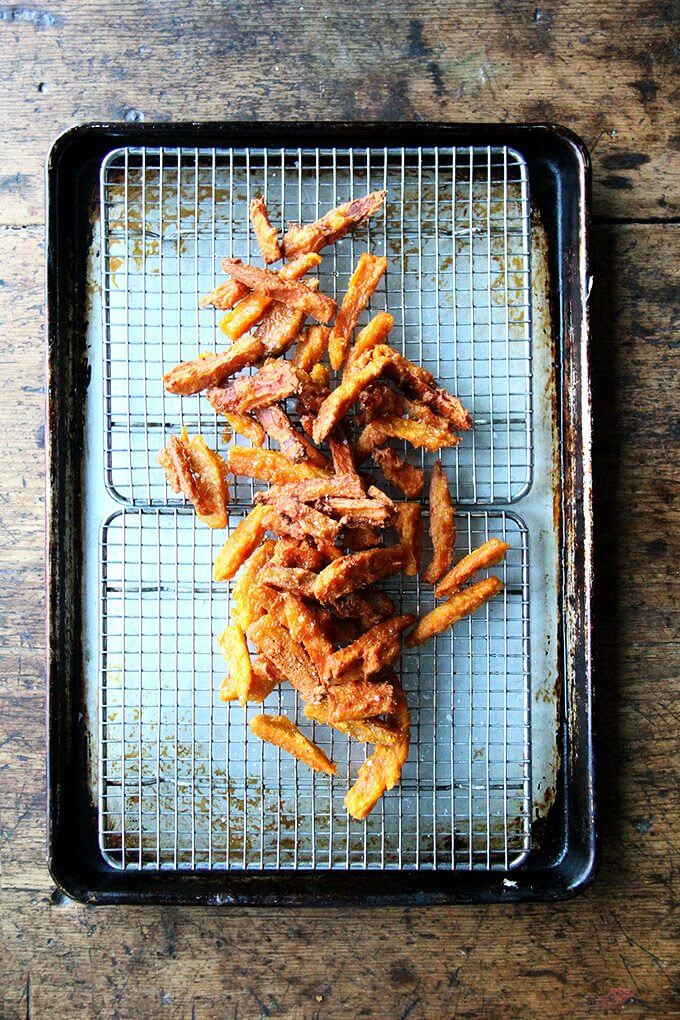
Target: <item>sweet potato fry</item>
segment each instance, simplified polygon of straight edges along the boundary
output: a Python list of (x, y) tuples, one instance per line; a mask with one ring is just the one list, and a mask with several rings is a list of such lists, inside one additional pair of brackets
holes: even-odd
[(319, 325), (313, 325), (304, 330), (297, 342), (293, 362), (309, 373), (317, 365), (323, 356), (328, 346), (329, 328)]
[(421, 554), (422, 521), (419, 503), (398, 503), (395, 525), (399, 537), (402, 554), (402, 572), (409, 577), (417, 574), (420, 568)]
[(233, 621), (245, 632), (250, 624), (261, 615), (257, 612), (252, 600), (251, 594), (258, 577), (260, 571), (273, 557), (277, 543), (272, 540), (266, 540), (254, 550), (243, 564), (233, 587), (231, 596), (232, 608), (231, 614)]
[(437, 460), (432, 469), (429, 494), (430, 518), (430, 531), (433, 549), (432, 560), (423, 573), (423, 579), (429, 583), (434, 584), (439, 580), (449, 567), (452, 559), (456, 533), (455, 520), (455, 511), (451, 497), (448, 480), (443, 470), (441, 461)]
[(326, 559), (320, 551), (308, 539), (298, 539), (287, 537), (282, 537), (275, 544), (272, 562), (281, 566), (302, 568), (309, 571), (318, 572), (326, 565)]
[(322, 679), (335, 682), (347, 678), (349, 673), (355, 679), (367, 679), (396, 660), (399, 653), (399, 634), (413, 623), (415, 618), (412, 614), (404, 614), (391, 617), (374, 626), (354, 642), (328, 656), (325, 661), (322, 672)]
[[(407, 399), (404, 395), (393, 388), (387, 381), (377, 380), (365, 388), (359, 396), (358, 420), (365, 425), (377, 419), (403, 417), (407, 416)], [(364, 361), (357, 356), (354, 361)], [(356, 366), (353, 362), (352, 369)]]
[(386, 501), (364, 497), (360, 498), (346, 497), (326, 497), (318, 505), (324, 512), (335, 518), (344, 526), (349, 528), (362, 527), (366, 525), (384, 528), (394, 519), (396, 512), (396, 505), (390, 501)]
[(280, 496), (286, 496), (304, 503), (314, 503), (327, 497), (348, 495), (355, 498), (362, 498), (364, 494), (363, 484), (356, 490), (353, 476), (336, 474), (318, 478), (311, 478), (303, 481), (273, 486), (267, 491), (257, 495), (258, 502), (275, 503)]
[(374, 420), (364, 428), (357, 439), (355, 447), (358, 458), (363, 459), (371, 455), (374, 449), (384, 445), (391, 437), (405, 440), (415, 447), (434, 452), (442, 448), (457, 446), (460, 442), (460, 437), (448, 429), (434, 430), (430, 425), (415, 420), (399, 418), (387, 418)]
[(378, 589), (366, 589), (363, 593), (353, 592), (339, 598), (328, 605), (332, 613), (344, 619), (355, 619), (359, 621), (363, 630), (368, 630), (385, 618), (394, 614), (395, 606), (391, 599), (383, 592)]
[(457, 592), (418, 621), (415, 627), (406, 637), (406, 646), (413, 647), (420, 644), (447, 629), (454, 623), (471, 614), (503, 589), (503, 584), (497, 576), (491, 576)]
[(398, 571), (404, 554), (399, 546), (389, 548), (377, 548), (350, 554), (337, 559), (321, 571), (315, 584), (315, 597), (320, 601), (332, 601), (358, 588), (372, 584), (376, 581)]
[(284, 598), (284, 610), (287, 625), (292, 637), (297, 641), (302, 644), (319, 674), (323, 678), (326, 662), (333, 652), (333, 645), (328, 639), (322, 627), (319, 609), (314, 607), (291, 594), (286, 594)]
[(207, 389), (206, 397), (215, 410), (222, 413), (226, 411), (242, 413), (280, 402), (301, 389), (304, 383), (293, 364), (283, 359), (268, 359), (260, 369), (250, 376), (240, 377), (224, 386)]
[(359, 332), (354, 343), (350, 349), (346, 360), (344, 372), (347, 373), (358, 356), (380, 344), (384, 343), (394, 324), (394, 317), (387, 312), (381, 311), (375, 314), (367, 325)]
[(492, 538), (464, 557), (456, 564), (436, 586), (435, 593), (437, 598), (447, 597), (457, 591), (480, 570), (497, 564), (502, 561), (509, 547), (508, 543), (503, 542), (496, 538)]
[(282, 454), (295, 463), (306, 460), (324, 469), (329, 467), (326, 457), (312, 445), (310, 441), (294, 427), (283, 408), (277, 405), (271, 405), (264, 408), (256, 408), (255, 413), (259, 423), (270, 437), (279, 443)]
[(338, 424), (351, 406), (358, 398), (362, 390), (381, 375), (390, 358), (383, 355), (374, 355), (374, 351), (368, 351), (370, 356), (365, 365), (358, 366), (352, 369), (333, 392), (327, 396), (319, 408), (317, 417), (313, 427), (313, 437), (316, 443), (320, 444)]
[(220, 310), (224, 310), (229, 309), (248, 294), (249, 288), (232, 279), (229, 279), (221, 283), (209, 293), (200, 298), (199, 303), (199, 307), (203, 308), (213, 306)]
[(288, 495), (284, 487), (277, 487), (275, 491), (266, 494), (267, 503), (299, 525), (303, 533), (311, 538), (317, 545), (320, 540), (332, 542), (340, 535), (341, 524), (326, 514)]
[(206, 353), (191, 361), (180, 363), (163, 376), (166, 391), (177, 394), (188, 395), (194, 394), (211, 387), (217, 387), (228, 378), (244, 368), (257, 363), (268, 353), (261, 340), (247, 333), (237, 341), (227, 350), (218, 354)]
[(234, 433), (241, 435), (248, 439), (254, 446), (261, 447), (264, 443), (266, 437), (265, 432), (260, 423), (253, 418), (250, 414), (237, 412), (224, 412), (224, 416), (231, 427)]
[(264, 262), (269, 265), (276, 262), (283, 258), (278, 236), (278, 230), (272, 226), (265, 201), (261, 195), (251, 200), (249, 209), (251, 222)]
[(339, 369), (345, 360), (352, 333), (362, 312), (366, 307), (371, 296), (374, 292), (387, 267), (387, 259), (365, 252), (361, 256), (352, 275), (329, 337), (328, 346), (331, 364), (334, 370)]
[(224, 544), (216, 557), (213, 570), (213, 581), (221, 581), (231, 579), (240, 567), (262, 541), (268, 527), (269, 508), (264, 506), (256, 506), (240, 523)]
[(353, 720), (370, 718), (392, 712), (395, 706), (395, 689), (392, 683), (357, 680), (330, 686), (321, 700), (317, 699), (325, 712), (329, 724)]
[(336, 475), (344, 475), (353, 479), (352, 486), (353, 492), (345, 490), (341, 495), (359, 497), (363, 494), (365, 486), (357, 471), (353, 448), (342, 428), (338, 428), (329, 438), (329, 446), (333, 463), (333, 468)]
[(401, 737), (395, 724), (377, 719), (353, 720), (355, 721), (329, 723), (326, 713), (321, 705), (307, 704), (304, 709), (304, 715), (315, 722), (332, 725), (335, 729), (360, 742), (373, 744), (377, 746), (394, 746)]
[(247, 635), (261, 654), (267, 658), (277, 670), (281, 672), (306, 701), (317, 702), (325, 695), (325, 688), (321, 683), (312, 662), (301, 644), (293, 639), (287, 630), (272, 619), (271, 614), (260, 618), (248, 627)]
[(261, 739), (282, 748), (314, 770), (323, 772), (329, 775), (336, 775), (337, 767), (318, 746), (311, 741), (285, 716), (260, 714), (251, 719), (249, 725), (252, 732)]
[(190, 439), (184, 427), (179, 437), (172, 435), (165, 450), (160, 451), (157, 458), (158, 462), (166, 471), (170, 485), (177, 492), (181, 491), (194, 506), (200, 519), (210, 527), (220, 529), (226, 527), (228, 516), (229, 488), (227, 476), (227, 465), (221, 456), (209, 448), (200, 434)]
[[(257, 656), (251, 660), (251, 667), (252, 677), (248, 693), (248, 702), (262, 703), (266, 698), (284, 679), (263, 656)], [(228, 675), (222, 682), (219, 694), (220, 700), (227, 702), (239, 699), (239, 683)]]
[[(222, 332), (232, 340), (236, 340), (253, 325), (260, 320), (273, 303), (274, 299), (268, 295), (256, 291), (246, 295), (233, 309), (224, 316), (219, 325)], [(313, 253), (300, 256), (279, 270), (279, 275), (282, 279), (295, 280), (299, 279), (321, 262), (321, 257)]]
[(218, 639), (219, 644), (228, 667), (229, 675), (236, 685), (237, 699), (241, 705), (245, 706), (249, 698), (253, 679), (249, 652), (243, 631), (237, 626), (227, 626)]
[(267, 585), (278, 590), (301, 596), (313, 597), (313, 587), (317, 574), (303, 568), (281, 566), (277, 564), (270, 564), (263, 567), (258, 576), (258, 582)]
[(317, 251), (328, 245), (332, 244), (376, 213), (384, 202), (387, 191), (375, 191), (362, 197), (343, 204), (327, 213), (314, 223), (303, 226), (292, 224), (282, 240), (285, 257), (290, 259), (302, 252)]
[(352, 551), (361, 551), (371, 549), (382, 545), (382, 532), (377, 528), (370, 525), (361, 525), (356, 527), (346, 528), (343, 532), (342, 544)]
[(329, 386), (330, 378), (329, 370), (323, 365), (317, 364), (312, 367), (310, 374), (310, 379), (319, 387), (328, 390)]
[(237, 259), (222, 259), (222, 268), (230, 276), (253, 290), (266, 294), (281, 303), (304, 312), (322, 323), (328, 323), (337, 311), (337, 303), (325, 294), (318, 293), (301, 283), (283, 278), (278, 274), (252, 265), (240, 263)]
[(228, 460), (229, 470), (235, 475), (241, 475), (276, 484), (292, 483), (313, 478), (326, 478), (328, 472), (306, 461), (295, 465), (279, 452), (266, 449), (255, 449), (233, 446), (229, 449)]
[(366, 817), (386, 790), (392, 789), (399, 780), (404, 765), (408, 757), (409, 745), (409, 727), (410, 721), (406, 697), (402, 689), (397, 688), (395, 692), (396, 704), (394, 722), (399, 734), (397, 741), (391, 746), (378, 746), (370, 758), (360, 767), (357, 780), (345, 796), (344, 803), (349, 814), (359, 820)]
[(406, 462), (392, 449), (387, 447), (371, 450), (371, 457), (382, 472), (387, 481), (399, 488), (407, 498), (413, 499), (420, 495), (424, 486), (425, 476), (422, 470)]
[(293, 520), (286, 515), (277, 511), (274, 507), (269, 507), (271, 515), (268, 522), (269, 530), (281, 537), (291, 537), (295, 539), (311, 539), (328, 562), (342, 557), (342, 551), (330, 541), (313, 532), (313, 528), (308, 520), (303, 522), (301, 519)]

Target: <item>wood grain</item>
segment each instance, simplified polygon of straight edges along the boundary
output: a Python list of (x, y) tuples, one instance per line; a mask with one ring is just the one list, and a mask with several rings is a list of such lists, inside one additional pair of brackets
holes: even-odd
[(535, 121), (559, 123), (581, 135), (593, 153), (595, 169), (594, 207), (598, 215), (627, 219), (676, 217), (680, 200), (677, 171), (678, 132), (677, 7), (671, 1), (591, 0), (487, 0), (452, 5), (444, 0), (378, 2), (348, 13), (346, 4), (332, 0), (289, 4), (258, 0), (175, 0), (171, 3), (118, 0), (114, 6), (101, 0), (43, 0), (25, 5), (0, 4), (0, 79), (3, 83), (3, 148), (0, 157), (0, 223), (40, 223), (43, 203), (42, 165), (51, 140), (69, 125), (92, 120), (192, 120), (351, 119), (459, 121)]
[(0, 319), (4, 324), (0, 417), (2, 475), (16, 483), (4, 487), (0, 508), (0, 841), (3, 875), (3, 977), (7, 1017), (164, 1016), (175, 1018), (318, 1017), (547, 1016), (563, 1017), (671, 1015), (677, 1004), (674, 987), (678, 852), (677, 683), (679, 521), (678, 517), (677, 398), (671, 382), (678, 372), (676, 269), (680, 255), (680, 226), (605, 226), (594, 231), (593, 349), (598, 429), (600, 666), (598, 692), (601, 748), (603, 865), (595, 884), (581, 899), (549, 906), (322, 911), (86, 908), (67, 900), (52, 887), (44, 865), (44, 720), (42, 378), (42, 236), (38, 228), (0, 230)]

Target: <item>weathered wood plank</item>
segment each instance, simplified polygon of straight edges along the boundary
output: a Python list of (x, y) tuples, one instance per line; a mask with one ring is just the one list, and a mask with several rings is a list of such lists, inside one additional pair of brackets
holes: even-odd
[(628, 219), (677, 217), (680, 199), (676, 110), (679, 104), (675, 8), (670, 0), (609, 0), (595, 4), (585, 0), (493, 0), (455, 5), (439, 0), (414, 5), (408, 0), (378, 3), (352, 12), (333, 0), (320, 0), (312, 5), (273, 4), (266, 0), (177, 0), (169, 5), (120, 0), (113, 9), (101, 0), (42, 2), (0, 7), (0, 78), (3, 82), (3, 149), (0, 155), (0, 223), (40, 223), (43, 215), (42, 165), (51, 139), (73, 123), (94, 120), (150, 120), (351, 119), (459, 121), (535, 121), (559, 123), (579, 133), (593, 152), (595, 171), (594, 206), (597, 214)]

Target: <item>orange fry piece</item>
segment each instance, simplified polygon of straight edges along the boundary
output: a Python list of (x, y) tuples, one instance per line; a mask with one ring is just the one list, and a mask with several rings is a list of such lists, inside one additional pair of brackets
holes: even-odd
[(251, 375), (240, 377), (224, 386), (207, 389), (206, 397), (218, 414), (227, 411), (245, 412), (280, 402), (301, 389), (305, 380), (300, 376), (299, 371), (291, 362), (283, 359), (268, 359), (261, 368)]
[(249, 725), (252, 732), (261, 739), (280, 747), (314, 770), (323, 772), (329, 775), (336, 775), (337, 767), (318, 746), (311, 741), (286, 716), (260, 714), (251, 719)]
[(337, 681), (347, 677), (349, 673), (358, 679), (365, 679), (393, 663), (399, 654), (399, 634), (413, 623), (415, 618), (411, 613), (393, 616), (374, 626), (351, 644), (327, 656), (324, 663), (322, 674), (323, 679)]
[[(336, 389), (326, 397), (318, 410), (318, 414), (313, 426), (313, 438), (318, 445), (325, 440), (367, 386), (381, 375), (389, 361), (388, 356), (374, 355), (374, 351), (370, 351), (366, 364), (353, 367)], [(379, 351), (381, 347), (374, 349)]]
[(492, 538), (462, 558), (446, 575), (436, 586), (435, 593), (437, 598), (447, 597), (457, 591), (480, 570), (497, 564), (502, 561), (509, 547), (508, 543), (503, 542), (496, 538)]
[(252, 226), (265, 264), (272, 264), (281, 259), (282, 255), (278, 237), (278, 230), (272, 226), (264, 197), (258, 196), (251, 201), (249, 209)]
[(284, 598), (284, 610), (288, 628), (293, 638), (303, 646), (322, 677), (326, 662), (333, 652), (333, 646), (323, 631), (319, 611), (292, 594), (286, 594)]
[(331, 725), (335, 729), (360, 742), (373, 744), (379, 746), (394, 746), (400, 738), (399, 732), (394, 724), (377, 719), (368, 719), (329, 723), (327, 716), (322, 705), (314, 704), (307, 704), (304, 709), (304, 716), (316, 722)]
[(232, 446), (229, 451), (228, 458), (229, 470), (235, 475), (241, 475), (276, 484), (293, 483), (307, 479), (327, 477), (327, 471), (305, 461), (295, 464), (278, 451)]
[(431, 475), (429, 495), (430, 519), (430, 531), (433, 548), (432, 560), (423, 573), (423, 579), (434, 585), (449, 568), (452, 558), (456, 532), (455, 519), (455, 509), (452, 502), (448, 480), (443, 470), (441, 461), (437, 460), (433, 466)]
[(233, 607), (231, 613), (233, 621), (245, 632), (251, 623), (261, 615), (257, 611), (252, 598), (252, 593), (260, 571), (273, 557), (277, 544), (272, 540), (266, 540), (254, 550), (243, 564), (232, 590), (231, 602)]
[(406, 637), (406, 647), (414, 647), (447, 629), (454, 623), (473, 613), (485, 603), (502, 590), (503, 586), (499, 578), (494, 575), (457, 592), (446, 601), (435, 608), (419, 620), (414, 628)]
[(249, 699), (253, 679), (249, 652), (243, 631), (237, 626), (227, 626), (224, 631), (219, 637), (218, 641), (229, 670), (229, 675), (236, 687), (238, 701), (244, 707)]
[[(234, 412), (224, 412), (224, 416), (231, 427), (234, 433), (244, 436), (246, 438), (257, 447), (261, 447), (264, 443), (266, 436), (265, 432), (260, 423), (253, 418), (248, 413)], [(228, 429), (225, 434), (228, 438)]]
[(346, 495), (355, 498), (363, 498), (364, 492), (362, 483), (357, 489), (353, 475), (329, 475), (322, 477), (309, 479), (293, 483), (274, 486), (265, 492), (257, 494), (257, 502), (276, 503), (280, 496), (285, 496), (306, 503), (314, 503), (327, 497), (339, 497)]
[(211, 305), (220, 310), (229, 309), (248, 294), (248, 288), (232, 279), (229, 279), (221, 283), (209, 293), (200, 298), (199, 305), (202, 309)]
[[(256, 291), (248, 294), (229, 312), (219, 321), (219, 326), (223, 333), (232, 340), (236, 340), (261, 318), (275, 300), (270, 296)], [(300, 256), (278, 271), (281, 279), (298, 280), (321, 262), (321, 257), (314, 253), (310, 253)]]
[(399, 546), (389, 548), (374, 548), (350, 554), (333, 561), (318, 575), (314, 592), (316, 598), (320, 601), (332, 601), (360, 587), (372, 584), (376, 581), (398, 571), (402, 563), (403, 553)]
[(163, 379), (166, 390), (174, 394), (192, 395), (210, 387), (219, 386), (228, 377), (257, 362), (266, 356), (267, 350), (259, 339), (248, 334), (235, 343), (227, 350), (218, 354), (205, 353), (193, 360), (179, 364), (164, 375)]
[(194, 506), (200, 519), (210, 527), (220, 529), (226, 527), (228, 516), (229, 488), (227, 476), (227, 465), (221, 456), (209, 448), (200, 434), (190, 439), (184, 427), (179, 437), (172, 435), (166, 448), (159, 452), (157, 460), (166, 472), (170, 484), (174, 491), (183, 493)]
[(387, 312), (379, 311), (358, 334), (355, 341), (348, 354), (344, 372), (348, 371), (358, 356), (380, 344), (384, 343), (394, 324), (394, 317)]
[(319, 703), (325, 714), (327, 724), (370, 718), (392, 712), (395, 706), (395, 689), (392, 683), (361, 680), (350, 680), (352, 681), (331, 686), (327, 691), (325, 696)]
[(290, 682), (306, 701), (318, 702), (325, 695), (325, 689), (321, 684), (313, 664), (301, 644), (293, 639), (289, 632), (273, 620), (270, 614), (257, 619), (248, 629), (247, 635), (261, 654), (265, 656), (273, 665)]
[(355, 444), (357, 456), (362, 459), (370, 456), (375, 448), (384, 445), (391, 437), (405, 440), (415, 447), (431, 451), (436, 451), (444, 447), (452, 447), (460, 444), (460, 438), (448, 429), (434, 430), (431, 425), (416, 420), (399, 418), (386, 418), (373, 421), (362, 430)]
[(330, 378), (329, 370), (323, 364), (317, 364), (312, 367), (310, 374), (310, 379), (314, 382), (316, 386), (323, 388), (327, 390), (329, 386)]
[(339, 369), (345, 360), (352, 333), (362, 312), (366, 308), (370, 298), (387, 268), (387, 259), (365, 252), (361, 256), (351, 277), (339, 311), (329, 337), (328, 345), (331, 364), (334, 370)]
[(267, 294), (275, 300), (292, 308), (300, 310), (323, 323), (330, 321), (336, 313), (337, 305), (333, 299), (326, 295), (318, 293), (301, 283), (283, 278), (277, 273), (251, 265), (242, 263), (237, 260), (228, 258), (222, 260), (222, 268), (226, 273), (253, 290)]
[(420, 505), (416, 503), (410, 502), (398, 504), (395, 525), (400, 541), (399, 547), (402, 551), (402, 572), (408, 576), (415, 576), (420, 569), (421, 549), (422, 523)]
[(238, 525), (221, 548), (216, 558), (213, 569), (213, 581), (222, 581), (231, 579), (243, 563), (260, 544), (266, 532), (268, 524), (269, 508), (262, 506), (256, 506)]
[(343, 533), (343, 544), (352, 551), (360, 551), (367, 550), (382, 545), (382, 532), (378, 529), (370, 525), (363, 524), (363, 525), (346, 528)]
[(360, 767), (357, 780), (345, 796), (344, 803), (349, 815), (360, 820), (368, 815), (385, 791), (393, 788), (399, 780), (409, 752), (409, 727), (410, 721), (406, 697), (403, 691), (399, 688), (395, 691), (397, 702), (393, 721), (399, 736), (394, 745), (385, 747), (378, 746), (372, 756)]
[(329, 328), (319, 325), (313, 325), (304, 330), (297, 342), (293, 361), (301, 368), (309, 372), (316, 366), (323, 356), (328, 346)]
[(258, 578), (259, 583), (268, 585), (278, 590), (308, 597), (313, 596), (313, 587), (317, 574), (303, 568), (281, 566), (277, 564), (271, 564), (263, 567)]
[(425, 478), (423, 471), (401, 459), (394, 450), (388, 447), (371, 450), (371, 457), (382, 472), (387, 481), (399, 488), (407, 498), (413, 499), (420, 495), (424, 486)]
[[(284, 679), (281, 675), (277, 673), (268, 661), (260, 655), (251, 660), (251, 666), (252, 678), (248, 693), (248, 701), (259, 703), (263, 702), (266, 698)], [(219, 694), (220, 700), (228, 702), (239, 698), (238, 682), (228, 675), (222, 682)]]
[(317, 572), (322, 569), (327, 560), (320, 551), (308, 539), (299, 539), (288, 537), (281, 537), (275, 544), (272, 562), (281, 566), (302, 568), (310, 571)]
[(292, 224), (283, 239), (283, 249), (286, 258), (291, 258), (302, 252), (317, 251), (326, 246), (332, 244), (372, 216), (382, 207), (387, 191), (375, 191), (362, 197), (343, 204), (332, 210), (313, 223), (303, 226)]
[(260, 424), (271, 438), (279, 443), (281, 452), (295, 463), (306, 460), (322, 468), (328, 468), (328, 462), (325, 456), (313, 446), (306, 436), (297, 430), (292, 423), (283, 408), (277, 405), (272, 405), (257, 409), (255, 413)]

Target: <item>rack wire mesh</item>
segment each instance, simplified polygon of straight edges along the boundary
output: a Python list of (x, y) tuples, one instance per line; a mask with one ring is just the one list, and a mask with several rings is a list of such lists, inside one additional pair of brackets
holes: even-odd
[[(113, 866), (125, 868), (508, 868), (524, 860), (530, 845), (529, 593), (528, 536), (520, 517), (508, 510), (531, 486), (532, 438), (528, 184), (523, 159), (506, 148), (338, 150), (221, 150), (123, 149), (108, 156), (102, 170), (102, 278), (104, 329), (104, 459), (107, 490), (123, 506), (101, 528), (99, 804), (101, 846)], [(412, 749), (400, 784), (363, 823), (348, 819), (342, 801), (365, 752), (323, 727), (314, 727), (314, 738), (339, 763), (336, 779), (320, 778), (248, 733), (250, 709), (222, 705), (217, 695), (224, 670), (213, 640), (227, 620), (229, 593), (209, 581), (216, 545), (225, 538), (201, 527), (168, 489), (154, 454), (183, 423), (220, 447), (223, 428), (204, 400), (166, 395), (160, 377), (173, 364), (219, 346), (218, 313), (199, 309), (198, 298), (217, 284), (220, 256), (255, 256), (246, 213), (250, 198), (262, 192), (279, 222), (311, 220), (335, 205), (379, 186), (389, 189), (385, 213), (328, 252), (321, 267), (321, 288), (341, 297), (357, 256), (366, 248), (389, 256), (389, 269), (366, 314), (387, 306), (396, 319), (392, 341), (430, 370), (474, 411), (475, 430), (442, 456), (460, 512), (457, 548), (460, 555), (494, 534), (512, 544), (506, 564), (496, 570), (506, 583), (502, 597), (422, 650), (405, 651), (401, 669), (412, 712)], [(432, 589), (404, 577), (392, 593), (404, 608), (422, 612), (432, 607)], [(231, 527), (252, 504), (257, 485), (243, 478), (235, 486)], [(298, 717), (294, 693), (281, 689), (264, 705)]]

